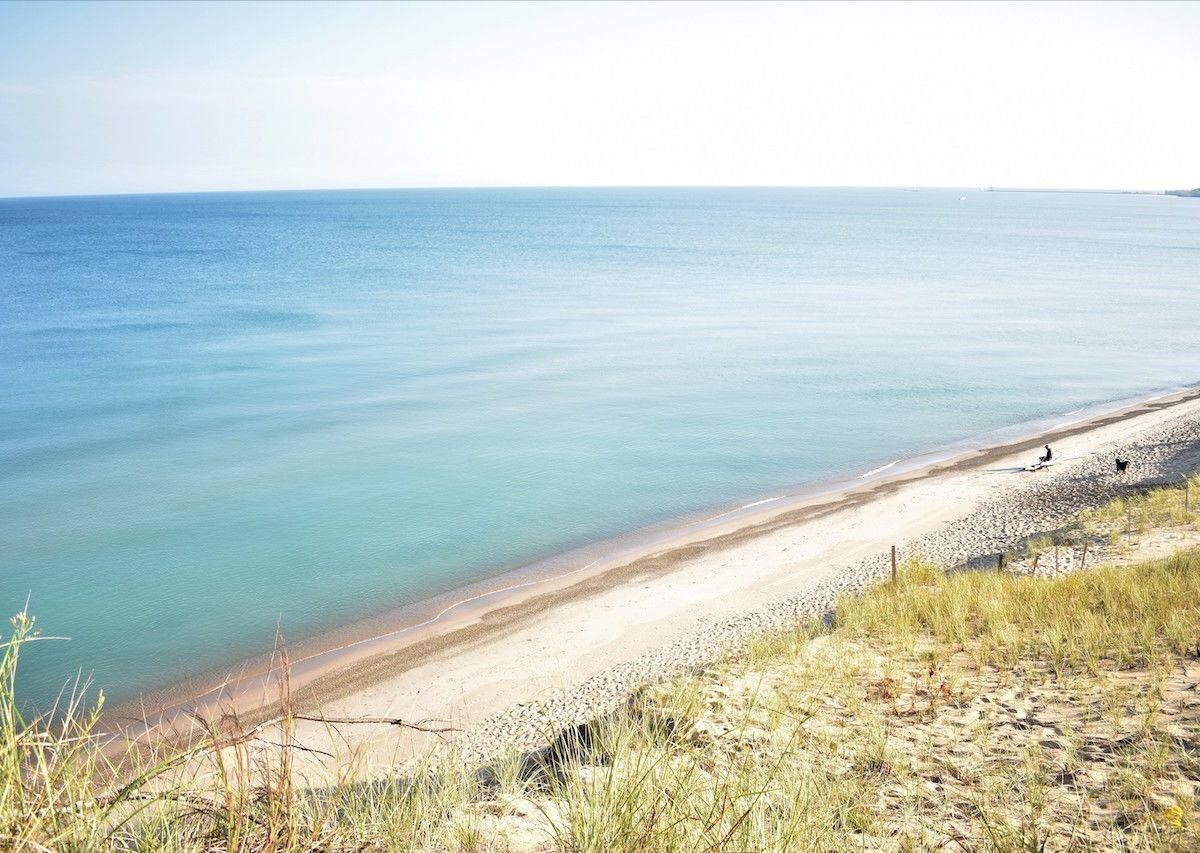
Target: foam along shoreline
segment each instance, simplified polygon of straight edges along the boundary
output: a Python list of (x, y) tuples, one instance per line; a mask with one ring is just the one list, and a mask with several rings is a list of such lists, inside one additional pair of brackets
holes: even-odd
[[(799, 531), (823, 520), (814, 537), (823, 541), (839, 538), (861, 543), (862, 517), (848, 526), (831, 516), (861, 514), (875, 502), (954, 472), (984, 467), (1004, 457), (1111, 425), (1200, 400), (1200, 387), (1120, 403), (1119, 408), (1092, 407), (1082, 420), (1046, 429), (1046, 421), (1014, 427), (945, 449), (887, 463), (854, 478), (755, 501), (716, 514), (658, 525), (619, 540), (592, 545), (500, 575), (407, 608), (293, 645), (290, 649), (290, 686), (300, 703), (322, 707), (329, 716), (403, 716), (412, 720), (437, 716), (464, 722), (533, 693), (562, 685), (588, 671), (564, 663), (571, 656), (612, 662), (647, 647), (645, 642), (614, 644), (605, 636), (580, 636), (574, 631), (570, 654), (558, 653), (561, 667), (540, 662), (537, 677), (506, 675), (499, 659), (489, 668), (487, 652), (532, 621), (546, 622), (558, 606), (585, 602), (639, 580), (663, 580), (683, 569), (782, 530)], [(221, 673), (191, 680), (108, 712), (107, 728), (135, 738), (147, 732), (190, 731), (192, 714), (215, 715), (235, 711), (246, 719), (269, 717), (278, 703), (282, 680), (271, 655), (262, 655)], [(456, 682), (454, 701), (439, 701), (438, 674), (426, 669), (431, 662), (470, 652), (477, 660), (478, 678)], [(698, 580), (669, 615), (651, 607), (647, 613), (673, 622), (664, 638), (706, 613), (686, 605), (709, 599)], [(725, 579), (707, 585), (730, 605), (750, 606), (762, 597), (758, 582), (740, 584)], [(391, 689), (425, 695), (419, 706), (434, 713), (392, 713), (403, 702), (386, 696)], [(495, 690), (482, 702), (487, 683), (519, 682), (524, 688)], [(780, 560), (758, 555), (768, 569)], [(1001, 440), (981, 448), (979, 443), (990, 438)], [(889, 507), (878, 506), (880, 523)], [(599, 656), (590, 653), (599, 646), (607, 650)]]

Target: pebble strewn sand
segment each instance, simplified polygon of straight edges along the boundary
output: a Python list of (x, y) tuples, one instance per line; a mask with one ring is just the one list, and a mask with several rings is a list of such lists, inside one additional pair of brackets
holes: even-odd
[[(912, 540), (896, 542), (902, 556), (918, 554), (946, 566), (994, 565), (999, 552), (1019, 550), (1029, 537), (1057, 530), (1071, 521), (1083, 509), (1099, 505), (1125, 492), (1179, 480), (1180, 475), (1200, 469), (1200, 417), (1187, 405), (1178, 415), (1141, 434), (1131, 443), (1102, 443), (1089, 447), (1085, 458), (1064, 458), (1061, 464), (1034, 473), (1012, 468), (996, 470), (996, 495), (936, 532)], [(805, 591), (730, 617), (698, 621), (691, 633), (642, 656), (595, 675), (566, 692), (557, 691), (532, 702), (516, 705), (475, 725), (442, 749), (459, 751), (467, 761), (482, 764), (507, 751), (540, 749), (559, 731), (616, 710), (635, 690), (661, 679), (711, 664), (759, 633), (783, 630), (826, 615), (842, 593), (859, 591), (890, 574), (890, 554), (882, 553), (845, 567)], [(1128, 473), (1118, 476), (1112, 461), (1116, 454), (1135, 459)], [(1057, 571), (1070, 571), (1076, 564), (1076, 554), (1064, 548)], [(1037, 574), (1054, 574), (1054, 560), (1042, 559)], [(1097, 547), (1088, 553), (1088, 565), (1103, 557), (1103, 548)], [(1014, 571), (1030, 571), (1025, 563), (1015, 563)], [(1063, 454), (1068, 445), (1055, 450)]]

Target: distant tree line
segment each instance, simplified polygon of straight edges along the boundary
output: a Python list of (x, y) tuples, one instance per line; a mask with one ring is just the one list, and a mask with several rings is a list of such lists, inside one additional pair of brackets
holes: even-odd
[(1184, 197), (1200, 197), (1200, 188), (1189, 190), (1170, 190), (1165, 194), (1169, 195)]

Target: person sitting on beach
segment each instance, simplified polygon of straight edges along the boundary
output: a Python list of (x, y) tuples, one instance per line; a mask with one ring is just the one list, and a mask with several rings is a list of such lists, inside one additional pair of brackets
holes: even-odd
[(1039, 463), (1045, 464), (1051, 461), (1052, 455), (1051, 447), (1047, 444), (1045, 447), (1046, 452), (1044, 456), (1039, 457)]

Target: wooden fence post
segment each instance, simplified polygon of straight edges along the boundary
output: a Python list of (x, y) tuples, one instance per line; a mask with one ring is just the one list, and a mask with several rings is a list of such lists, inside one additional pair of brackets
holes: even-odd
[(891, 574), (892, 582), (895, 583), (897, 576), (897, 558), (896, 545), (891, 545)]
[(1082, 547), (1082, 553), (1080, 563), (1080, 570), (1084, 570), (1086, 563), (1086, 559), (1088, 547), (1088, 542), (1085, 540)]
[(1040, 559), (1040, 551), (1034, 555), (1032, 569), (1032, 573), (1036, 573), (1039, 559)]
[(1005, 565), (1005, 556), (1002, 551), (998, 556), (998, 570), (1003, 572)]

